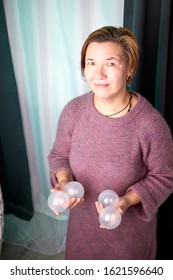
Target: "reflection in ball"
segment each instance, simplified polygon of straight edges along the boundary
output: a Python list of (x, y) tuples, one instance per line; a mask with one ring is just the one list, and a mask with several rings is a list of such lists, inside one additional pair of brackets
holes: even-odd
[(119, 225), (121, 222), (121, 215), (119, 211), (113, 206), (108, 206), (104, 208), (103, 209), (100, 213), (99, 216), (99, 220), (100, 224), (108, 229), (114, 229), (119, 226)]
[(84, 194), (84, 190), (83, 186), (78, 182), (76, 181), (72, 181), (68, 183), (67, 183), (64, 188), (64, 190), (70, 197), (70, 198), (74, 197), (72, 198), (83, 198)]

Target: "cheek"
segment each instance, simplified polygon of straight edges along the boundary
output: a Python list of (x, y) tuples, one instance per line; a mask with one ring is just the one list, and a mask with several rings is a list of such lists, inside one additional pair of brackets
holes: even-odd
[(119, 74), (120, 73), (114, 72), (110, 72), (112, 73), (107, 74), (107, 77), (112, 83), (116, 83), (120, 81), (121, 77)]
[(89, 82), (91, 79), (93, 75), (92, 72), (86, 69), (85, 70), (84, 72), (86, 81)]
[(117, 82), (124, 81), (122, 82), (126, 81), (126, 77), (127, 77), (126, 71), (116, 71), (114, 72), (110, 72), (109, 74), (109, 78), (111, 81), (116, 83)]

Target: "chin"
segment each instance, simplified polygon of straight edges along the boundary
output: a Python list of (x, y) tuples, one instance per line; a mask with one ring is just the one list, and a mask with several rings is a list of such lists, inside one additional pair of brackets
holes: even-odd
[(94, 93), (96, 97), (104, 99), (107, 99), (112, 97), (112, 95), (108, 93), (104, 90), (93, 90)]

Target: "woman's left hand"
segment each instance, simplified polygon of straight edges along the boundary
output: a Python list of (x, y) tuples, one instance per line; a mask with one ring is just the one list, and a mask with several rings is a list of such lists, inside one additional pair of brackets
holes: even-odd
[(121, 214), (122, 216), (125, 213), (128, 208), (141, 202), (140, 198), (136, 192), (132, 190), (132, 191), (127, 192), (125, 195), (119, 198), (119, 202), (117, 207), (119, 211)]
[(95, 203), (96, 208), (98, 213), (100, 214), (100, 213), (104, 207), (103, 208), (103, 204), (98, 202), (97, 200)]
[[(133, 191), (130, 191), (128, 192), (123, 196), (119, 198), (119, 202), (117, 206), (117, 208), (121, 215), (123, 215), (130, 206), (135, 205), (139, 203), (140, 203), (140, 198), (137, 193)], [(104, 207), (103, 204), (98, 202), (97, 200), (95, 203), (95, 205), (98, 213), (99, 215)], [(106, 227), (101, 225), (100, 226), (101, 228), (105, 228), (106, 230)]]

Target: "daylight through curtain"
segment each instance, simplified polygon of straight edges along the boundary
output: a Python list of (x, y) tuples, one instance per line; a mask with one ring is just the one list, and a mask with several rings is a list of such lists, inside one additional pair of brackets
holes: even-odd
[[(4, 0), (4, 6), (11, 52), (17, 86), (24, 131), (31, 181), (33, 202), (34, 206), (34, 216), (29, 222), (18, 218), (13, 215), (5, 215), (5, 226), (4, 241), (14, 244), (19, 244), (38, 251), (49, 254), (56, 254), (65, 249), (66, 233), (68, 218), (68, 212), (58, 218), (48, 209), (47, 202), (47, 198), (50, 192), (49, 174), (49, 170), (47, 158), (54, 140), (58, 118), (63, 106), (72, 98), (82, 94), (89, 89), (81, 77), (80, 70), (80, 51), (83, 43), (90, 32), (105, 25), (123, 26), (123, 21), (124, 1), (114, 0), (36, 0)], [(22, 186), (25, 187), (25, 181)]]

